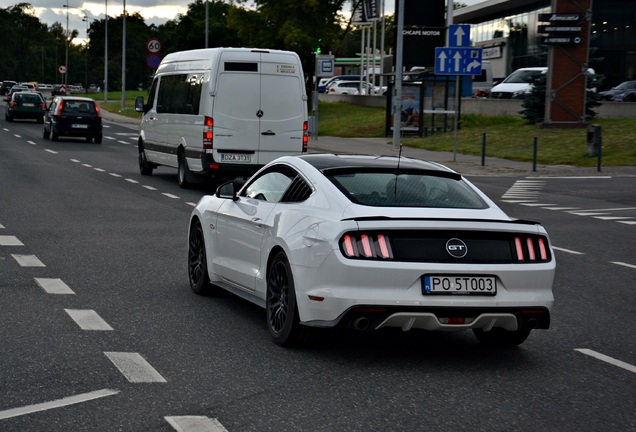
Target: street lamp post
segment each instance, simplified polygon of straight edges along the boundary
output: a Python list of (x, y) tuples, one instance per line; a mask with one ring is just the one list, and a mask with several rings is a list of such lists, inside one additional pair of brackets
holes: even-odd
[(66, 89), (68, 82), (68, 78), (69, 68), (68, 63), (69, 39), (69, 32), (68, 28), (69, 24), (69, 14), (68, 16), (69, 7), (68, 0), (67, 0), (65, 5), (63, 5), (66, 9), (66, 39), (65, 44), (66, 48), (65, 61), (65, 66), (66, 70), (64, 74), (64, 83)]
[(106, 102), (108, 99), (108, 40), (108, 18), (107, 5), (109, 1), (105, 0), (105, 43), (104, 66), (104, 80), (103, 84), (104, 92), (104, 101)]
[(125, 109), (125, 99), (126, 77), (126, 1), (124, 0), (123, 3), (123, 22), (122, 45), (122, 93), (121, 106), (122, 110)]

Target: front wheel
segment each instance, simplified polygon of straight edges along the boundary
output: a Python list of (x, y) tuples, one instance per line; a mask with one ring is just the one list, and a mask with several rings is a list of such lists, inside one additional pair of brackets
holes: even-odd
[(189, 280), (192, 291), (199, 295), (205, 295), (213, 292), (213, 286), (211, 285), (207, 268), (207, 259), (205, 243), (203, 232), (201, 224), (197, 221), (190, 230), (188, 248), (188, 262)]
[(473, 333), (482, 344), (490, 346), (509, 347), (514, 347), (524, 343), (530, 333), (530, 330), (523, 330), (510, 331), (500, 328), (495, 328), (489, 331), (485, 331), (482, 329), (473, 329)]
[(300, 324), (294, 283), (290, 265), (284, 253), (279, 251), (272, 261), (268, 269), (267, 278), (266, 308), (267, 326), (272, 339), (277, 345), (286, 346), (295, 346), (305, 343), (309, 338), (310, 329)]
[(141, 175), (149, 176), (152, 175), (153, 169), (152, 165), (148, 162), (146, 157), (145, 152), (142, 148), (139, 152), (139, 167)]
[(102, 134), (96, 134), (94, 138), (94, 142), (97, 144), (101, 144), (102, 142)]

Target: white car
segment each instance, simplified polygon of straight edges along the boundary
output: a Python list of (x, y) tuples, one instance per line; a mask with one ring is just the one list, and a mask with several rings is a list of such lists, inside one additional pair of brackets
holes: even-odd
[(373, 93), (375, 91), (375, 87), (371, 83), (365, 82), (362, 83), (362, 92), (360, 92), (361, 84), (360, 86), (360, 81), (335, 81), (327, 85), (325, 93), (330, 94), (358, 95), (361, 94)]
[(548, 68), (546, 67), (533, 67), (531, 68), (525, 68), (517, 69), (500, 83), (493, 87), (490, 92), (490, 97), (497, 99), (523, 99), (527, 94), (531, 92), (533, 86), (532, 83), (536, 79), (547, 72)]
[(407, 158), (353, 155), (308, 154), (278, 158), (261, 169), (238, 190), (232, 182), (222, 184), (213, 196), (204, 196), (192, 211), (189, 227), (188, 263), (190, 288), (197, 294), (209, 294), (222, 288), (265, 308), (267, 327), (275, 344), (294, 345), (306, 342), (309, 335), (319, 328), (345, 327), (367, 332), (388, 327), (451, 331), (472, 330), (481, 343), (514, 346), (523, 343), (533, 329), (548, 329), (553, 299), (552, 288), (556, 264), (547, 232), (539, 223), (512, 219), (466, 179), (442, 165)]

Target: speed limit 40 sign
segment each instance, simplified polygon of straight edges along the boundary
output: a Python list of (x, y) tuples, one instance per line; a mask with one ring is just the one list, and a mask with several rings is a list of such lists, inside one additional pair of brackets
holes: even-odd
[(148, 39), (146, 46), (148, 52), (153, 53), (158, 53), (161, 49), (162, 48), (161, 43), (157, 38), (153, 38), (149, 40)]

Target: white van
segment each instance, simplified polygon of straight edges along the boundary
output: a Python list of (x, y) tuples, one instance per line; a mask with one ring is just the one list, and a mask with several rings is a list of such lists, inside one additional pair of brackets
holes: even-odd
[(135, 111), (143, 112), (138, 143), (140, 173), (149, 176), (158, 165), (178, 168), (178, 184), (186, 188), (192, 180), (192, 174), (205, 174), (220, 178), (232, 178), (250, 175), (264, 165), (280, 156), (306, 152), (308, 143), (308, 113), (303, 71), (298, 55), (293, 52), (277, 50), (241, 48), (214, 48), (179, 52), (167, 55), (158, 67), (149, 92), (147, 104), (141, 96), (135, 100)]

